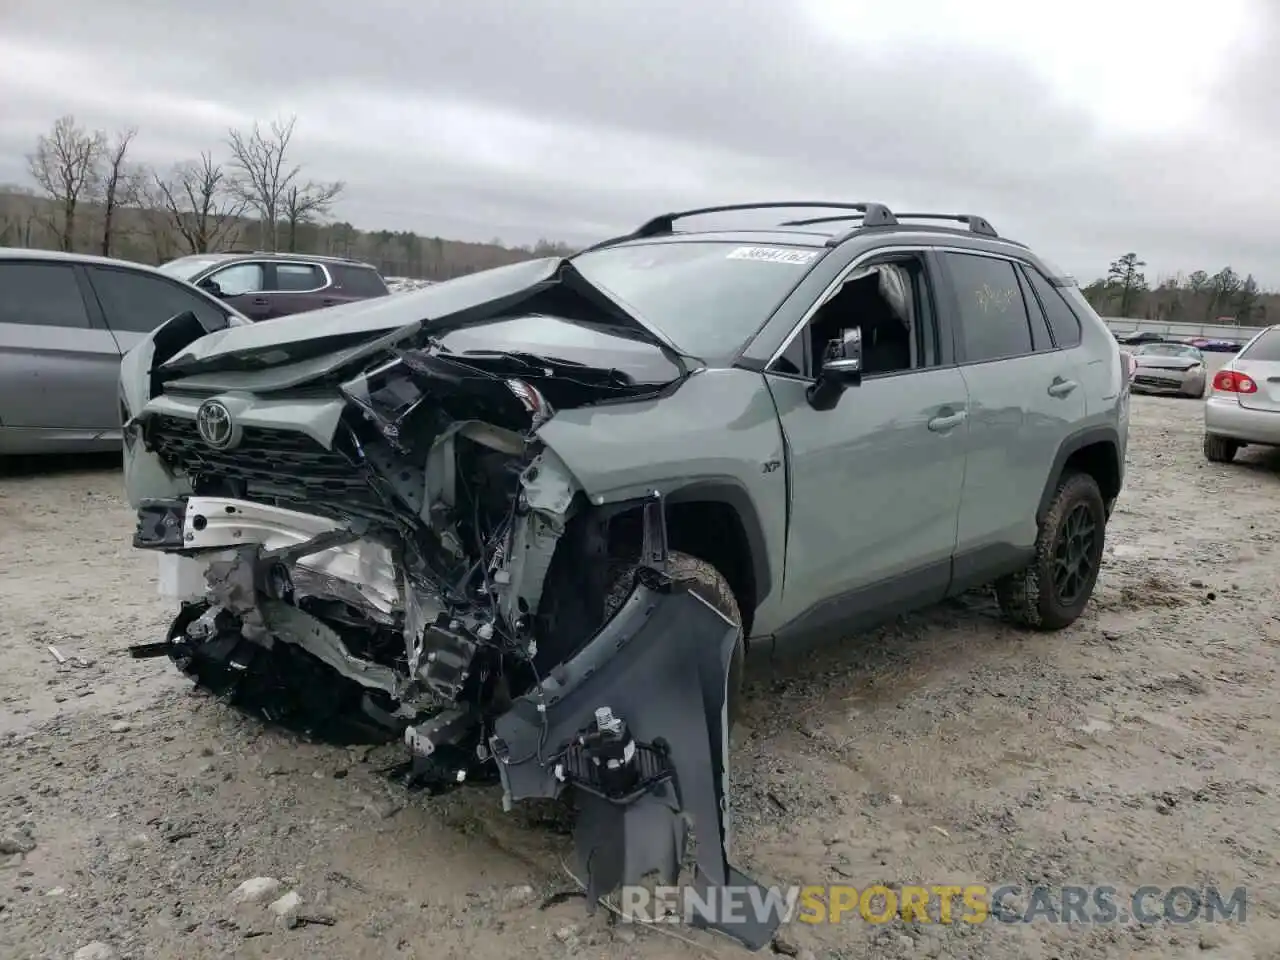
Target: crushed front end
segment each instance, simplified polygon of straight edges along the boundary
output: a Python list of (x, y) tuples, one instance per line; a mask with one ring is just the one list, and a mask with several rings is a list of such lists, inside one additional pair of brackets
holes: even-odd
[[(147, 383), (121, 391), (132, 399), (125, 454), (139, 519), (133, 545), (159, 553), (161, 590), (179, 604), (166, 638), (134, 649), (135, 656), (168, 656), (196, 682), (266, 719), (339, 741), (404, 741), (413, 778), (438, 790), (481, 776), (501, 780), (505, 804), (572, 791), (579, 809), (576, 849), (591, 903), (621, 883), (636, 883), (655, 870), (670, 884), (681, 871), (691, 821), (699, 837), (695, 884), (750, 885), (727, 861), (727, 678), (740, 627), (667, 574), (663, 498), (614, 504), (592, 503), (537, 429), (563, 407), (650, 399), (672, 385), (637, 382), (616, 370), (510, 351), (454, 353), (425, 331), (407, 332), (344, 351), (331, 365), (303, 355), (309, 374), (303, 383), (290, 366), (165, 369), (176, 348), (124, 369)], [(628, 517), (643, 538), (629, 554), (613, 553), (610, 524)], [(756, 949), (771, 939), (769, 925), (723, 924), (724, 931)]]

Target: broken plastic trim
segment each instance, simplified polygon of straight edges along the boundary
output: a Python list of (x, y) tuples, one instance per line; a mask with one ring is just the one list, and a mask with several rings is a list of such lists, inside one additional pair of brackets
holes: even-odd
[[(490, 744), (505, 791), (504, 803), (556, 796), (564, 787), (556, 768), (584, 731), (592, 726), (597, 708), (605, 705), (626, 722), (636, 741), (663, 754), (672, 776), (655, 777), (639, 796), (608, 797), (598, 792), (578, 791), (580, 812), (575, 834), (576, 852), (592, 911), (599, 898), (622, 884), (634, 884), (655, 870), (668, 885), (676, 881), (688, 842), (687, 817), (699, 833), (694, 884), (700, 891), (727, 886), (739, 888), (759, 885), (730, 865), (727, 792), (728, 752), (727, 686), (730, 660), (741, 630), (697, 595), (642, 567), (633, 592), (614, 617), (581, 652), (558, 668), (496, 720)], [(700, 925), (727, 934), (754, 951), (769, 943), (780, 921), (743, 917), (735, 921), (699, 919)]]

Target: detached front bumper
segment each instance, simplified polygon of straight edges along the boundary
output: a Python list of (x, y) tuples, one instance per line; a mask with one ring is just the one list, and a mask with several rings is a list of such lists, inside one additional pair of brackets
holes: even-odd
[[(483, 738), (473, 739), (478, 723), (463, 709), (445, 709), (414, 727), (407, 716), (400, 725), (417, 763), (461, 756), (457, 743), (471, 743), (470, 757), (491, 758), (504, 789), (504, 805), (574, 791), (579, 811), (575, 840), (577, 862), (592, 912), (599, 898), (621, 885), (637, 884), (655, 870), (667, 886), (678, 882), (693, 827), (697, 838), (693, 886), (707, 903), (769, 903), (768, 893), (729, 863), (728, 742), (727, 692), (730, 663), (741, 629), (704, 600), (663, 575), (661, 563), (641, 569), (630, 597), (579, 653), (550, 671), (537, 685), (483, 725)], [(320, 637), (313, 624), (294, 629), (290, 617), (306, 617), (272, 589), (274, 564), (285, 563), (287, 581), (303, 584), (305, 572), (335, 580), (361, 574), (373, 613), (384, 610), (393, 581), (359, 537), (335, 540), (330, 521), (241, 501), (195, 497), (143, 502), (133, 545), (157, 551), (162, 560), (162, 589), (183, 605), (166, 641), (135, 648), (135, 656), (169, 655), (187, 672), (202, 659), (234, 688), (268, 654), (274, 669), (337, 670), (369, 694), (397, 685), (380, 664), (355, 665), (338, 635)], [(781, 920), (780, 914), (728, 910), (693, 918), (698, 925), (724, 933), (754, 950), (767, 946)], [(220, 609), (245, 614), (242, 629), (202, 633), (191, 629)]]

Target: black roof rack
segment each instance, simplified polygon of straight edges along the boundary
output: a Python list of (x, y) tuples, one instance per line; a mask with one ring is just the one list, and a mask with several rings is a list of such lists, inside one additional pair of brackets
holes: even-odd
[(652, 218), (630, 233), (604, 240), (585, 249), (589, 251), (633, 240), (673, 234), (677, 221), (695, 216), (718, 213), (756, 210), (808, 208), (845, 211), (839, 214), (783, 221), (779, 226), (797, 227), (848, 221), (859, 221), (851, 229), (828, 239), (826, 246), (836, 247), (863, 230), (883, 228), (929, 229), (924, 225), (904, 224), (902, 220), (936, 220), (951, 221), (966, 225), (966, 232), (995, 239), (1002, 239), (991, 223), (981, 216), (968, 214), (922, 213), (894, 213), (885, 204), (873, 202), (848, 203), (817, 201), (773, 201), (712, 206), (668, 213)]
[(791, 209), (808, 208), (853, 211), (868, 226), (893, 226), (896, 222), (893, 215), (882, 203), (850, 203), (815, 201), (772, 201), (757, 203), (747, 203), (713, 206), (668, 213), (652, 218), (630, 233), (604, 240), (585, 249), (593, 250), (632, 240), (672, 234), (676, 221), (705, 214), (772, 209)]
[[(1003, 239), (989, 222), (984, 217), (968, 214), (921, 213), (894, 213), (895, 226), (901, 229), (926, 230), (930, 229), (927, 225), (899, 223), (904, 220), (937, 220), (957, 222), (966, 226), (965, 232), (994, 239)], [(836, 247), (872, 225), (865, 222), (831, 238), (825, 243), (829, 247)], [(933, 228), (950, 232), (954, 228)]]

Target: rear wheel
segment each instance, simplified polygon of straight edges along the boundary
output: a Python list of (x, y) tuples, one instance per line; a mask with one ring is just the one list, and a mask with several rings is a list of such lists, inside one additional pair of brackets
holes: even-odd
[(1209, 462), (1228, 463), (1233, 460), (1241, 445), (1238, 441), (1217, 435), (1206, 433), (1203, 442), (1203, 449), (1204, 455)]
[(1079, 617), (1092, 595), (1103, 554), (1106, 517), (1106, 507), (1096, 480), (1086, 473), (1070, 473), (1062, 479), (1039, 530), (1033, 561), (1023, 570), (996, 583), (997, 598), (1003, 614), (1021, 625), (1041, 630), (1058, 630), (1070, 625)]

